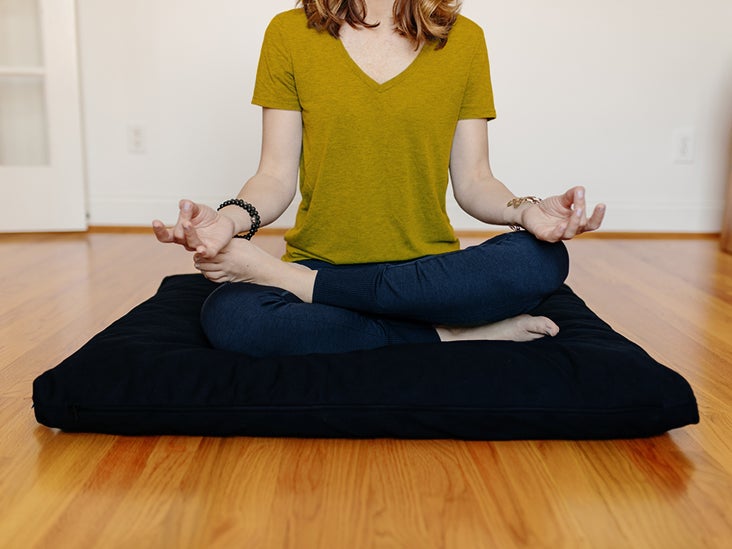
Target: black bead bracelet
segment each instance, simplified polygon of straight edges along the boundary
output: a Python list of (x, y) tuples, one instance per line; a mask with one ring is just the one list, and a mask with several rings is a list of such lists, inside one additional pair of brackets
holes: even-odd
[(241, 199), (230, 199), (225, 201), (219, 206), (217, 210), (221, 210), (223, 208), (231, 205), (235, 205), (247, 211), (251, 219), (251, 226), (249, 230), (246, 234), (238, 234), (234, 235), (234, 238), (242, 238), (250, 240), (258, 230), (261, 224), (261, 220), (258, 211), (253, 205)]

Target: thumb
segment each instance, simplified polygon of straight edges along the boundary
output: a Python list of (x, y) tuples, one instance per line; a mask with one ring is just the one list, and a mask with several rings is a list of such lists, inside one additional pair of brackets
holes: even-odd
[(191, 221), (195, 218), (199, 211), (198, 205), (194, 202), (186, 199), (182, 199), (179, 204), (180, 213), (180, 217), (181, 221)]

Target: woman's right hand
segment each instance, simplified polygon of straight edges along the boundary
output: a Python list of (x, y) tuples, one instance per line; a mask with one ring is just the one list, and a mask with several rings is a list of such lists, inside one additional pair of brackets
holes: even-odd
[(195, 203), (184, 199), (179, 202), (179, 215), (176, 224), (173, 228), (167, 228), (161, 220), (154, 220), (152, 225), (155, 236), (162, 243), (175, 243), (184, 246), (186, 250), (195, 252), (206, 258), (214, 258), (220, 250), (230, 243), (235, 233), (235, 226), (233, 220), (208, 206)]

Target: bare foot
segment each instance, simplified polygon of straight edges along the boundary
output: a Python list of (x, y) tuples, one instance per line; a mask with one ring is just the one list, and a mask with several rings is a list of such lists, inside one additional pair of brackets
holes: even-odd
[(480, 340), (501, 340), (521, 342), (534, 340), (547, 336), (553, 337), (559, 333), (559, 327), (547, 317), (539, 316), (532, 316), (524, 314), (491, 324), (473, 327), (436, 327), (437, 331), (441, 341)]
[(312, 302), (312, 296), (315, 277), (318, 272), (301, 265), (283, 261), (269, 254), (247, 240), (241, 239), (234, 239), (213, 258), (209, 259), (199, 254), (194, 254), (194, 266), (208, 279), (218, 283), (227, 282), (245, 282), (281, 288), (290, 291), (306, 302)]

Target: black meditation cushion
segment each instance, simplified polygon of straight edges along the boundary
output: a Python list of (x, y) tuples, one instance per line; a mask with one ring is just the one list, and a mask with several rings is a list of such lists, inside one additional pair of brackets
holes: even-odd
[(561, 327), (559, 336), (526, 343), (502, 342), (464, 342), (393, 346), (374, 350), (339, 354), (257, 358), (211, 348), (199, 325), (199, 311), (204, 300), (216, 286), (198, 274), (166, 277), (156, 295), (95, 336), (75, 354), (34, 380), (33, 397), (37, 421), (47, 426), (74, 432), (95, 432), (134, 435), (175, 434), (179, 435), (377, 438), (540, 439), (594, 439), (650, 436), (699, 421), (695, 397), (687, 382), (605, 324), (566, 286), (544, 301), (533, 313), (549, 316)]

